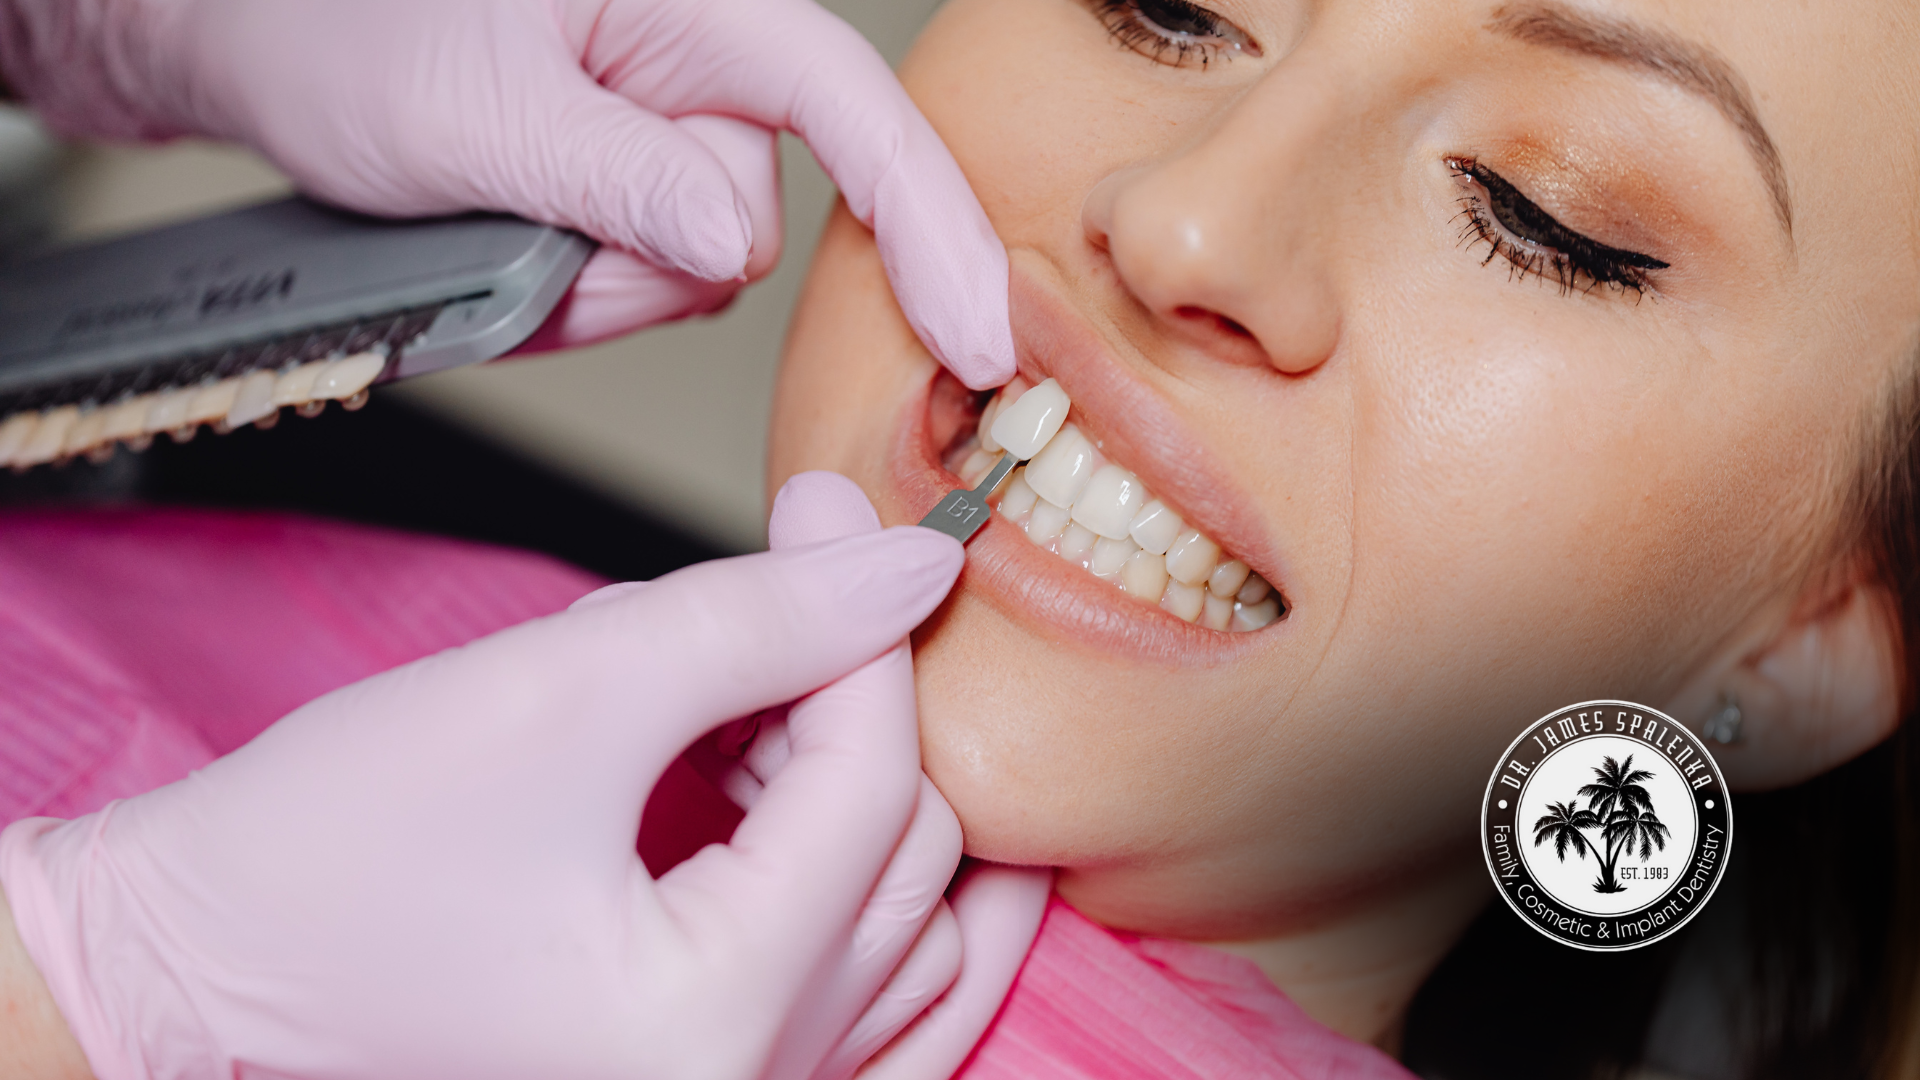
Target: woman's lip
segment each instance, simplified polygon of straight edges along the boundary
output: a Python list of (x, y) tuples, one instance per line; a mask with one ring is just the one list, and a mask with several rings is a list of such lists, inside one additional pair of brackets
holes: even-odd
[[(1037, 620), (1101, 650), (1141, 659), (1178, 663), (1221, 663), (1268, 643), (1290, 625), (1285, 618), (1256, 633), (1224, 633), (1199, 627), (1121, 593), (1118, 589), (1032, 544), (1018, 527), (996, 513), (969, 543), (969, 557), (957, 588), (972, 590), (1018, 621)], [(927, 423), (930, 396), (938, 374), (905, 404), (891, 458), (893, 477), (901, 497), (916, 516), (924, 514), (952, 489), (964, 486), (942, 463)], [(1068, 358), (1078, 384), (1096, 388), (1097, 408), (1132, 408), (1163, 432), (1178, 429), (1168, 424), (1164, 407), (1140, 389), (1097, 378), (1083, 369), (1113, 364), (1110, 359)], [(1068, 339), (1064, 331), (1047, 339), (1048, 348), (1030, 353), (1023, 339), (1020, 294), (1016, 287), (1014, 327), (1023, 370), (1037, 382), (1060, 371), (1049, 371), (1049, 359), (1061, 354)], [(1153, 439), (1124, 439), (1096, 430), (1134, 461), (1147, 445), (1176, 445), (1179, 440), (1163, 434)], [(1156, 488), (1155, 481), (1174, 470), (1156, 470), (1144, 476), (1151, 490), (1177, 490), (1174, 499), (1182, 507), (1201, 504), (1172, 482)], [(1225, 540), (1220, 521), (1196, 521), (1196, 526), (1222, 540), (1228, 551), (1241, 551)], [(1192, 460), (1185, 463), (1188, 476), (1201, 467)], [(1150, 411), (1135, 398), (1152, 400)], [(1075, 387), (1061, 379), (1071, 398)]]

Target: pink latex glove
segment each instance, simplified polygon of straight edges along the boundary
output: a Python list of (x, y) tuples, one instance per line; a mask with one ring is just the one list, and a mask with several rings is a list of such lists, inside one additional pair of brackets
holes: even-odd
[[(931, 530), (901, 528), (692, 567), (645, 585), (605, 589), (562, 612), (324, 695), (188, 779), (70, 822), (29, 818), (0, 833), (0, 876), (20, 935), (100, 1080), (439, 1078), (801, 1077), (846, 1066), (849, 1031), (867, 1032), (882, 984), (936, 968), (952, 978), (951, 939), (967, 935), (966, 917), (929, 920), (960, 856), (958, 829), (921, 782), (910, 659), (897, 643), (942, 599), (962, 564), (962, 548)], [(641, 810), (661, 773), (695, 738), (727, 721), (799, 697), (788, 718), (789, 759), (733, 834), (653, 881), (633, 851)]]
[[(897, 969), (880, 997), (821, 1070), (820, 1077), (845, 1077), (865, 1062), (861, 1080), (900, 1080), (950, 1076), (961, 1066), (998, 1011), (1038, 931), (1052, 889), (1052, 871), (972, 863), (950, 889), (951, 904), (943, 900), (912, 958)], [(770, 547), (782, 550), (881, 531), (880, 519), (858, 485), (832, 472), (808, 472), (791, 477), (777, 495), (769, 524)], [(792, 718), (786, 709), (774, 709), (720, 733), (717, 742), (731, 751), (719, 757), (705, 743), (690, 754), (695, 766), (715, 780), (736, 803), (751, 811), (794, 756)], [(922, 776), (919, 820), (958, 820), (932, 783)], [(920, 899), (903, 873), (899, 914), (904, 922), (919, 918)], [(950, 920), (958, 934), (934, 930)]]
[(774, 130), (792, 130), (809, 144), (858, 217), (874, 229), (894, 292), (922, 342), (970, 388), (999, 385), (1014, 373), (1005, 252), (952, 157), (868, 41), (809, 0), (0, 0), (0, 72), (59, 130), (73, 134), (150, 138), (192, 133), (236, 140), (255, 146), (316, 197), (375, 214), (423, 215), (484, 207), (575, 228), (609, 245), (590, 262), (567, 306), (539, 337), (541, 347), (579, 344), (720, 306), (777, 258), (780, 234)]

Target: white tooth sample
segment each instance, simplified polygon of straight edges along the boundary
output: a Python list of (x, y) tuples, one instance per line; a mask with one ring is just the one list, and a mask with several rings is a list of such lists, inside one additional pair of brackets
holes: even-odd
[(1129, 535), (1142, 549), (1157, 554), (1164, 555), (1174, 541), (1185, 528), (1184, 520), (1158, 500), (1152, 500), (1129, 522)]
[(1250, 576), (1235, 594), (1235, 598), (1239, 603), (1249, 605), (1257, 603), (1264, 599), (1268, 594), (1271, 587), (1267, 581), (1257, 574)]
[(66, 436), (80, 416), (78, 406), (68, 405), (55, 408), (40, 414), (39, 421), (11, 463), (17, 466), (30, 466), (49, 462), (60, 456), (64, 448)]
[(1071, 523), (1063, 530), (1058, 548), (1059, 555), (1066, 560), (1086, 567), (1096, 544), (1101, 538), (1079, 523)]
[(1102, 538), (1096, 542), (1088, 568), (1096, 576), (1106, 579), (1111, 579), (1117, 576), (1131, 557), (1141, 549), (1129, 539), (1112, 539)]
[(1176, 580), (1168, 582), (1161, 599), (1161, 607), (1183, 620), (1191, 623), (1197, 621), (1202, 613), (1207, 592), (1202, 586), (1184, 584)]
[(1232, 622), (1232, 631), (1237, 632), (1245, 632), (1260, 629), (1276, 620), (1280, 615), (1277, 600), (1270, 597), (1255, 604), (1241, 604), (1237, 606)]
[(340, 359), (317, 374), (312, 393), (314, 399), (345, 400), (370, 386), (386, 368), (387, 358), (379, 353), (362, 353)]
[(151, 435), (177, 429), (186, 423), (187, 408), (194, 391), (183, 389), (173, 389), (161, 392), (153, 397), (143, 424), (143, 434)]
[(99, 407), (82, 412), (69, 429), (60, 456), (75, 456), (85, 453), (104, 441), (104, 423), (107, 412)]
[(254, 371), (241, 378), (234, 402), (224, 419), (228, 428), (237, 429), (273, 413), (278, 409), (273, 403), (274, 389), (278, 380), (275, 373), (267, 371)]
[(965, 460), (957, 471), (957, 475), (968, 488), (973, 488), (983, 479), (998, 457), (981, 449), (975, 449)]
[[(1027, 482), (1042, 498), (1064, 507), (1071, 506), (1087, 486), (1096, 468), (1097, 456), (1091, 441), (1074, 425), (1065, 425), (1026, 467)], [(1029, 395), (1039, 392), (1041, 388), (1036, 387)]]
[(237, 396), (239, 385), (239, 379), (227, 379), (196, 387), (187, 403), (186, 422), (194, 424), (209, 423), (223, 419), (230, 411)]
[(1026, 526), (1027, 535), (1037, 545), (1045, 546), (1061, 534), (1069, 522), (1069, 511), (1040, 497), (1034, 506)]
[(1039, 497), (1025, 481), (1024, 468), (1014, 472), (999, 505), (1000, 512), (1010, 519), (1018, 522), (1033, 509)]
[(1219, 561), (1220, 551), (1217, 544), (1196, 530), (1188, 529), (1181, 534), (1165, 552), (1169, 575), (1182, 583), (1198, 586), (1205, 584)]
[(331, 362), (325, 361), (316, 361), (295, 367), (280, 374), (274, 387), (273, 402), (276, 406), (296, 406), (312, 399), (315, 380)]
[(1127, 537), (1132, 518), (1143, 508), (1146, 497), (1144, 486), (1133, 473), (1116, 465), (1106, 465), (1093, 474), (1085, 489), (1072, 504), (1073, 519), (1102, 537), (1117, 540)]
[(1022, 460), (1031, 459), (1061, 431), (1071, 405), (1070, 401), (1054, 379), (1049, 379), (1022, 394), (996, 417), (989, 432), (992, 441)]
[(29, 440), (39, 421), (38, 412), (27, 411), (14, 414), (0, 425), (0, 466), (11, 465)]
[(1007, 389), (1003, 389), (988, 401), (977, 424), (976, 433), (981, 448), (991, 453), (999, 453), (1003, 448), (992, 438), (991, 431), (992, 424), (1003, 410), (1009, 398)]
[(1204, 601), (1204, 608), (1199, 621), (1201, 625), (1216, 631), (1226, 631), (1230, 630), (1235, 604), (1231, 598), (1223, 598), (1208, 591)]
[(138, 438), (145, 430), (145, 421), (153, 400), (153, 395), (140, 395), (125, 399), (104, 409), (106, 416), (103, 423), (103, 438), (116, 441)]
[(1250, 575), (1250, 568), (1243, 562), (1236, 559), (1220, 562), (1209, 577), (1207, 586), (1215, 596), (1231, 601)]
[(1120, 576), (1122, 588), (1129, 594), (1149, 602), (1157, 602), (1164, 592), (1168, 581), (1164, 557), (1143, 550), (1134, 553), (1123, 566)]

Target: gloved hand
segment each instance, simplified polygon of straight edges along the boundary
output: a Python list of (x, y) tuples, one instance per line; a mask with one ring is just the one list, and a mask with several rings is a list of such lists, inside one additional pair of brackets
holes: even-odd
[[(904, 528), (692, 567), (647, 584), (607, 589), (562, 612), (352, 685), (300, 708), (251, 743), (180, 782), (70, 822), (31, 818), (0, 832), (0, 877), (20, 935), (100, 1080), (243, 1078), (808, 1077), (824, 1064), (845, 1071), (847, 1038), (872, 1042), (911, 1015), (879, 1020), (869, 1006), (889, 977), (928, 988), (948, 980), (966, 917), (929, 920), (959, 857), (958, 827), (919, 774), (912, 673), (902, 637), (940, 602), (963, 561), (959, 545), (929, 530)], [(640, 812), (655, 781), (690, 742), (722, 722), (798, 698), (788, 717), (790, 756), (734, 833), (653, 881), (633, 851)]]
[[(1052, 887), (1052, 870), (972, 863), (950, 889), (951, 905), (942, 900), (911, 962), (900, 966), (879, 998), (817, 1075), (843, 1077), (866, 1061), (860, 1080), (905, 1080), (951, 1076), (965, 1060), (998, 1011), (1038, 931)], [(687, 758), (738, 804), (750, 811), (795, 755), (789, 711), (784, 706), (738, 722), (693, 748)], [(848, 478), (829, 472), (806, 472), (790, 478), (777, 495), (769, 524), (770, 547), (778, 551), (881, 531), (880, 520), (862, 490)], [(921, 782), (922, 816), (953, 815), (943, 797), (923, 775)], [(949, 917), (957, 928), (960, 953), (949, 957), (942, 951), (950, 939), (930, 932)], [(918, 918), (919, 898), (908, 893), (899, 908), (902, 919)], [(956, 982), (953, 976), (963, 953), (965, 962)]]
[(320, 198), (375, 214), (418, 215), (486, 207), (575, 228), (607, 244), (586, 269), (568, 306), (540, 338), (548, 346), (579, 344), (724, 305), (747, 278), (770, 268), (778, 252), (780, 227), (773, 131), (787, 129), (806, 140), (860, 219), (874, 229), (893, 289), (918, 336), (965, 384), (979, 390), (1013, 375), (1005, 253), (955, 162), (869, 42), (809, 0), (0, 0), (0, 71), (57, 129), (74, 134), (143, 137), (201, 134), (250, 143)]

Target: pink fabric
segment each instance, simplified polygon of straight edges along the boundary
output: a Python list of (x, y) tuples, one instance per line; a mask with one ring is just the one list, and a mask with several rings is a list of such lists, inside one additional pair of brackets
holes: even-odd
[(1118, 933), (1096, 925), (1056, 897), (999, 1017), (958, 1077), (968, 1080), (1225, 1080), (1268, 1078), (1291, 1080), (1412, 1080), (1412, 1075), (1386, 1054), (1338, 1035), (1309, 1018), (1247, 960), (1193, 944)]
[[(34, 815), (71, 817), (172, 781), (243, 743), (292, 708), (338, 686), (562, 607), (601, 584), (588, 575), (539, 556), (285, 515), (133, 510), (0, 514), (0, 825)], [(1307, 1018), (1249, 962), (1194, 945), (1109, 932), (1055, 899), (1012, 992), (992, 1028), (959, 1075), (967, 1080), (1262, 1078), (1406, 1080), (1411, 1076), (1378, 1050), (1343, 1039)]]

